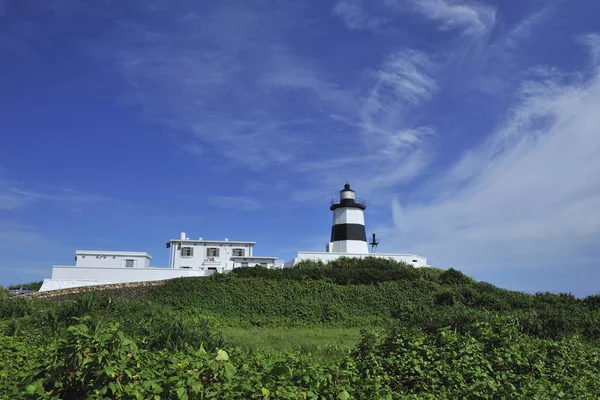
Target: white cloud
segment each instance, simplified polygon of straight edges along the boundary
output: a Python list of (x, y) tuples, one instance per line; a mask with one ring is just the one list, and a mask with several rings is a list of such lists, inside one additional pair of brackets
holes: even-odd
[(193, 137), (192, 153), (203, 147), (209, 147), (211, 153), (226, 157), (233, 164), (259, 169), (269, 165), (290, 163), (305, 156), (307, 140), (300, 119), (307, 119), (298, 112), (290, 119), (289, 100), (280, 100), (294, 90), (304, 91), (303, 96), (306, 118), (325, 106), (337, 112), (352, 104), (355, 98), (326, 79), (316, 63), (293, 52), (281, 38), (294, 24), (289, 15), (298, 17), (288, 5), (283, 11), (275, 7), (264, 13), (257, 9), (234, 3), (221, 3), (209, 11), (192, 6), (186, 9), (187, 13), (166, 16), (160, 23), (123, 20), (116, 24), (118, 28), (94, 46), (102, 60), (108, 59), (129, 84), (129, 92), (125, 104), (141, 108), (145, 116), (173, 128), (181, 134)]
[(505, 50), (514, 50), (523, 41), (530, 37), (534, 29), (541, 24), (549, 19), (553, 14), (553, 8), (547, 7), (534, 13), (528, 17), (520, 21), (508, 31), (501, 42)]
[[(295, 166), (295, 170), (303, 173), (310, 172), (311, 181), (308, 188), (294, 190), (293, 199), (300, 201), (306, 201), (327, 197), (331, 192), (331, 188), (339, 186), (341, 182), (350, 181), (361, 192), (361, 196), (369, 197), (376, 192), (380, 193), (374, 203), (387, 198), (382, 192), (386, 192), (396, 185), (408, 182), (424, 170), (431, 160), (431, 153), (426, 149), (427, 141), (435, 135), (432, 127), (414, 125), (410, 112), (430, 97), (437, 87), (434, 77), (436, 66), (427, 54), (413, 49), (405, 48), (391, 54), (383, 60), (379, 69), (370, 75), (373, 80), (372, 87), (367, 93), (358, 109), (358, 119), (336, 114), (330, 115), (333, 120), (345, 125), (346, 130), (355, 131), (358, 135), (350, 140), (347, 136), (336, 143), (338, 152), (324, 159), (313, 158)], [(340, 147), (340, 143), (348, 143), (348, 153)]]
[(17, 188), (15, 182), (3, 177), (4, 173), (0, 170), (0, 210), (4, 210), (6, 211), (19, 209), (43, 197), (41, 194), (36, 193), (29, 191), (25, 191)]
[[(313, 195), (326, 187), (337, 186), (346, 176), (369, 185), (388, 186), (407, 180), (426, 165), (427, 156), (422, 148), (424, 139), (432, 135), (433, 130), (406, 118), (411, 108), (428, 99), (437, 86), (434, 77), (434, 63), (425, 53), (405, 48), (386, 57), (377, 71), (368, 76), (362, 73), (356, 82), (321, 69), (321, 59), (312, 59), (292, 50), (284, 38), (289, 19), (263, 15), (255, 10), (229, 4), (201, 14), (190, 10), (188, 17), (177, 19), (176, 29), (167, 33), (159, 26), (120, 21), (120, 29), (105, 40), (102, 56), (107, 56), (131, 85), (130, 103), (141, 107), (146, 115), (193, 137), (193, 141), (185, 140), (187, 152), (209, 154), (232, 161), (219, 164), (219, 169), (239, 167), (240, 163), (253, 168), (284, 168), (298, 174), (308, 171), (315, 171), (302, 179), (307, 192)], [(327, 115), (340, 114), (347, 122), (337, 130), (320, 131), (331, 122)], [(324, 158), (328, 161), (328, 168), (316, 168)], [(299, 188), (294, 194), (298, 199), (306, 199)], [(364, 89), (370, 82), (373, 86), (369, 92)]]
[(364, 103), (359, 113), (360, 119), (359, 124), (363, 131), (369, 146), (375, 146), (375, 153), (394, 156), (415, 150), (424, 138), (433, 134), (433, 129), (426, 127), (408, 127), (406, 121), (407, 115), (414, 107), (430, 97), (437, 87), (433, 74), (435, 67), (433, 62), (425, 53), (410, 49), (404, 49), (389, 56), (381, 69), (377, 74), (377, 82)]
[(426, 17), (431, 20), (437, 21), (441, 24), (440, 28), (445, 30), (456, 29), (461, 30), (464, 34), (481, 36), (487, 34), (493, 27), (496, 21), (496, 13), (495, 9), (487, 5), (475, 2), (465, 3), (460, 3), (443, 0), (410, 0), (414, 8)]
[(600, 64), (600, 34), (594, 33), (590, 33), (580, 38), (580, 41), (589, 48), (589, 51), (591, 56), (592, 64), (596, 65)]
[(341, 19), (349, 29), (358, 30), (367, 29), (372, 30), (376, 30), (386, 24), (387, 18), (380, 16), (376, 16), (366, 10), (364, 2), (361, 0), (341, 0), (334, 5), (333, 14)]
[(514, 105), (504, 124), (478, 149), (466, 153), (444, 177), (431, 184), (425, 194), (429, 199), (426, 204), (393, 203), (393, 212), (397, 230), (393, 241), (430, 257), (430, 261), (446, 266), (459, 265), (466, 268), (505, 267), (516, 265), (522, 267), (557, 266), (573, 263), (589, 262), (600, 257), (596, 244), (600, 235), (600, 180), (597, 176), (600, 165), (600, 71), (596, 70), (589, 79), (576, 81), (565, 79), (565, 74), (555, 73), (524, 82)]
[(66, 187), (55, 187), (47, 186), (34, 189), (22, 189), (25, 185), (0, 176), (0, 210), (9, 211), (13, 211), (27, 206), (31, 206), (37, 202), (51, 203), (57, 206), (70, 208), (91, 207), (102, 204), (123, 205), (128, 204), (122, 200), (106, 196), (86, 193)]

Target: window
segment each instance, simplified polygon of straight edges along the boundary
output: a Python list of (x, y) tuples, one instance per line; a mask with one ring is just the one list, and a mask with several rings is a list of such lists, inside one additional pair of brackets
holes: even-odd
[(182, 247), (181, 252), (181, 256), (184, 257), (193, 257), (193, 247)]
[(412, 262), (418, 262), (418, 260), (414, 260), (413, 258)]
[(191, 267), (189, 266), (181, 266), (182, 269), (191, 269)]
[(219, 257), (219, 248), (207, 248), (207, 257)]
[(126, 259), (128, 260), (125, 260), (125, 267), (129, 268), (133, 268), (134, 266), (135, 260), (130, 259)]
[(241, 257), (245, 256), (245, 249), (241, 248), (234, 248), (232, 254), (235, 257)]

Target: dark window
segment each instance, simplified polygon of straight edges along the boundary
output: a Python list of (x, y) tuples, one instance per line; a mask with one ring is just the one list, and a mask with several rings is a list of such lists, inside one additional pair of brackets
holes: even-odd
[(219, 248), (207, 248), (207, 257), (219, 257)]
[(232, 254), (235, 257), (241, 257), (245, 256), (245, 249), (241, 248), (234, 248)]
[(193, 257), (194, 249), (191, 247), (182, 247), (181, 252), (182, 257)]
[(135, 260), (134, 260), (129, 259), (125, 260), (125, 267), (129, 268), (133, 268), (134, 266), (134, 264)]

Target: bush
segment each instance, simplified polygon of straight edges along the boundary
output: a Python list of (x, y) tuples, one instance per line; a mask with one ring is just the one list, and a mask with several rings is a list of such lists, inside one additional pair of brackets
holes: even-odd
[(583, 299), (583, 303), (590, 309), (600, 310), (600, 294), (596, 295), (591, 295)]
[(440, 274), (440, 283), (448, 285), (459, 285), (473, 283), (475, 282), (472, 279), (468, 277), (461, 272), (452, 268), (451, 268)]
[(450, 291), (443, 291), (445, 292), (438, 293), (434, 295), (434, 304), (440, 306), (452, 306), (456, 303), (455, 294), (454, 292)]

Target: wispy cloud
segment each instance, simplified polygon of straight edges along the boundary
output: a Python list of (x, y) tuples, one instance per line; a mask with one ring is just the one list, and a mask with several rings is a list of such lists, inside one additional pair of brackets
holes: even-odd
[[(121, 20), (117, 30), (103, 40), (101, 56), (109, 59), (130, 85), (129, 103), (140, 107), (148, 117), (169, 125), (188, 136), (185, 147), (190, 154), (218, 155), (228, 161), (219, 163), (219, 168), (249, 167), (254, 169), (285, 168), (295, 173), (313, 171), (312, 175), (301, 177), (303, 187), (294, 192), (297, 199), (305, 199), (303, 191), (314, 195), (349, 176), (355, 181), (388, 186), (409, 179), (428, 162), (422, 147), (424, 140), (434, 134), (433, 127), (419, 125), (415, 118), (406, 118), (411, 109), (428, 99), (437, 87), (434, 77), (435, 64), (426, 53), (404, 47), (375, 62), (381, 66), (369, 74), (361, 71), (356, 82), (323, 69), (320, 59), (308, 57), (293, 49), (286, 40), (290, 28), (288, 14), (276, 20), (272, 8), (267, 16), (258, 9), (225, 3), (209, 11), (190, 10), (186, 15), (169, 16), (168, 32), (160, 25)], [(316, 170), (322, 159), (328, 160), (328, 168)], [(352, 6), (348, 4), (335, 9), (340, 13)], [(338, 115), (342, 118), (331, 120), (328, 115)], [(332, 127), (321, 133), (325, 126)], [(355, 161), (348, 164), (349, 156)]]
[(17, 182), (11, 179), (0, 176), (0, 210), (8, 211), (12, 211), (29, 206), (39, 202), (44, 202), (45, 205), (52, 205), (60, 207), (73, 208), (82, 208), (108, 204), (125, 204), (125, 201), (103, 195), (92, 194), (66, 187), (53, 186), (41, 186), (34, 189), (28, 188), (25, 184)]
[(501, 41), (501, 45), (507, 50), (513, 50), (519, 46), (521, 42), (529, 38), (532, 34), (536, 27), (549, 20), (549, 19), (554, 13), (554, 7), (548, 6), (536, 12), (523, 19), (513, 26), (504, 36)]
[(427, 142), (435, 136), (434, 128), (415, 125), (417, 120), (410, 115), (411, 111), (428, 99), (438, 87), (434, 77), (436, 66), (432, 59), (425, 53), (409, 48), (403, 48), (392, 53), (381, 61), (381, 67), (370, 74), (372, 85), (362, 98), (362, 103), (357, 107), (356, 118), (351, 113), (347, 115), (333, 114), (329, 117), (349, 130), (356, 132), (356, 136), (341, 138), (338, 143), (353, 142), (362, 143), (360, 147), (353, 145), (348, 155), (342, 152), (324, 160), (314, 159), (295, 166), (296, 170), (304, 173), (309, 172), (313, 182), (307, 188), (294, 190), (293, 197), (300, 202), (326, 197), (331, 192), (331, 188), (339, 186), (340, 182), (349, 181), (359, 189), (363, 196), (368, 196), (378, 191), (377, 200), (387, 199), (385, 193), (396, 185), (408, 182), (419, 174), (430, 163), (431, 155), (427, 148)]
[(591, 61), (594, 66), (600, 64), (600, 34), (596, 33), (591, 33), (581, 37), (579, 40), (588, 47), (591, 57)]
[(332, 107), (340, 107), (352, 97), (346, 96), (333, 84), (329, 83), (319, 76), (318, 68), (290, 50), (281, 37), (285, 31), (293, 27), (285, 13), (294, 11), (270, 10), (264, 14), (259, 7), (251, 8), (229, 2), (221, 4), (210, 10), (191, 8), (187, 13), (168, 15), (160, 24), (127, 20), (118, 21), (118, 28), (103, 40), (99, 56), (109, 58), (117, 71), (123, 75), (131, 89), (126, 101), (133, 106), (140, 107), (147, 117), (168, 125), (196, 140), (193, 146), (195, 152), (204, 149), (223, 155), (234, 163), (261, 169), (271, 164), (286, 163), (304, 154), (303, 129), (297, 117), (289, 118), (288, 101), (279, 101), (279, 93), (288, 90), (306, 90), (309, 95), (313, 95), (313, 103), (303, 103), (303, 111), (306, 117), (319, 113), (318, 108), (324, 103)]
[(430, 256), (432, 263), (442, 259), (447, 264), (473, 268), (521, 266), (532, 267), (546, 264), (590, 262), (600, 256), (594, 246), (600, 234), (600, 182), (594, 175), (600, 168), (600, 113), (600, 72), (596, 70), (587, 81), (565, 80), (566, 75), (556, 71), (523, 83), (511, 112), (498, 130), (494, 132), (480, 148), (466, 153), (449, 173), (428, 188), (436, 196), (425, 204), (393, 203), (394, 218), (398, 229), (395, 240)]
[(0, 210), (4, 210), (6, 211), (19, 209), (43, 197), (42, 195), (33, 191), (25, 190), (19, 188), (20, 185), (16, 182), (8, 177), (8, 170), (4, 168), (0, 167)]
[(480, 36), (488, 34), (493, 27), (496, 21), (496, 10), (485, 4), (475, 2), (463, 3), (451, 2), (444, 0), (410, 0), (411, 5), (424, 16), (429, 19), (440, 23), (440, 29), (447, 30), (457, 29), (462, 31), (464, 35), (475, 35)]
[(389, 18), (385, 17), (382, 15), (375, 15), (365, 9), (365, 4), (363, 0), (342, 0), (336, 3), (332, 11), (333, 14), (341, 19), (349, 29), (358, 30), (366, 29), (371, 30), (376, 30), (386, 24)]

